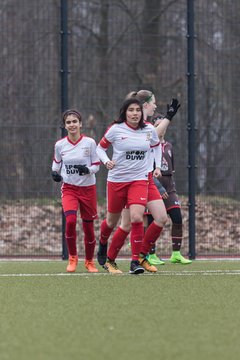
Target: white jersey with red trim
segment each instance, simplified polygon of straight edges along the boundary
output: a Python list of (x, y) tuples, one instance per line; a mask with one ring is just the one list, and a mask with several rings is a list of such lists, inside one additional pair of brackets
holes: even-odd
[[(80, 139), (75, 143), (71, 142), (71, 140), (67, 137), (64, 138), (56, 142), (54, 152), (54, 157), (52, 165), (52, 171), (56, 171), (61, 174), (64, 183), (79, 186), (88, 186), (96, 184), (96, 179), (95, 174), (99, 169), (100, 162), (96, 152), (96, 144), (93, 138), (81, 135)], [(82, 175), (80, 176), (77, 168), (75, 168), (75, 165), (84, 165), (88, 167), (90, 174)]]
[(97, 153), (100, 159), (104, 164), (110, 160), (105, 152), (111, 144), (113, 148), (113, 153), (112, 160), (115, 161), (115, 165), (113, 169), (108, 171), (108, 180), (114, 182), (126, 182), (138, 180), (148, 180), (149, 164), (149, 154), (152, 147), (158, 148), (159, 154), (161, 154), (161, 150), (159, 144), (159, 139), (156, 131), (153, 125), (149, 123), (146, 123), (146, 127), (142, 129), (136, 129), (131, 127), (124, 122), (119, 124), (114, 124), (108, 129), (98, 145), (97, 149)]

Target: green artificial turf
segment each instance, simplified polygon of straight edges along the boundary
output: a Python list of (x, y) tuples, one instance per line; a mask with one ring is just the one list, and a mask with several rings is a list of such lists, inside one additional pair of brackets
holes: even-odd
[(119, 267), (124, 271), (124, 275), (111, 275), (99, 268), (100, 274), (87, 274), (81, 261), (75, 274), (65, 274), (66, 262), (60, 261), (13, 262), (0, 261), (0, 301), (1, 305), (0, 360), (21, 360), (56, 360), (76, 359), (100, 360), (155, 359), (236, 360), (240, 358), (239, 343), (240, 313), (240, 261), (196, 261), (186, 266), (167, 263), (159, 268), (158, 274), (144, 274), (136, 276), (128, 274), (129, 262), (119, 260)]

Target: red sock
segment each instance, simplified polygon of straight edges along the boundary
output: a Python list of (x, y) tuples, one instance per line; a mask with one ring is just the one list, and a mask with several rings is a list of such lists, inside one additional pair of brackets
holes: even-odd
[(149, 227), (148, 228), (146, 232), (143, 240), (141, 249), (141, 253), (146, 254), (144, 255), (148, 254), (152, 246), (153, 246), (160, 235), (163, 228), (158, 226), (154, 221), (153, 221)]
[(94, 225), (93, 221), (83, 221), (82, 223), (84, 234), (85, 255), (85, 259), (88, 260), (92, 260), (94, 256), (94, 252), (96, 243), (94, 232)]
[(106, 244), (107, 243), (110, 236), (113, 230), (113, 228), (110, 228), (107, 224), (106, 219), (104, 219), (101, 224), (100, 238), (100, 242), (103, 244)]
[(118, 227), (113, 236), (112, 239), (107, 255), (109, 259), (114, 260), (115, 260), (119, 252), (124, 244), (125, 240), (127, 237), (129, 233)]
[(131, 233), (130, 237), (132, 256), (132, 260), (138, 260), (142, 244), (143, 234), (144, 236), (144, 231), (143, 222), (138, 222), (140, 223), (131, 223)]
[(70, 214), (66, 216), (66, 228), (65, 237), (68, 249), (69, 256), (70, 255), (77, 255), (76, 238), (76, 227), (77, 215), (75, 214)]

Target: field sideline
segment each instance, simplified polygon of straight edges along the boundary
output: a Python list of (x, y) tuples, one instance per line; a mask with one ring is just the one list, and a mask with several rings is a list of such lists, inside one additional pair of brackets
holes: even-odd
[(0, 347), (0, 360), (30, 359), (39, 360), (85, 359), (116, 360), (134, 359), (143, 360), (156, 358), (188, 360), (193, 359), (219, 360), (223, 359), (236, 360), (240, 357), (239, 344), (240, 312), (239, 308), (240, 288), (240, 261), (215, 261), (195, 261), (189, 266), (171, 264), (167, 261), (164, 266), (160, 266), (157, 274), (143, 274), (138, 276), (128, 275), (129, 261), (119, 261), (119, 267), (124, 271), (124, 275), (111, 275), (99, 268), (100, 272), (96, 274), (87, 273), (81, 260), (76, 273), (65, 274), (66, 261), (0, 261), (1, 338)]

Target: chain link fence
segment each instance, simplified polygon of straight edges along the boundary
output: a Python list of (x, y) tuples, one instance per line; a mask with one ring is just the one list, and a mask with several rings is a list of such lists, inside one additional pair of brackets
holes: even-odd
[[(18, 0), (2, 0), (0, 4), (0, 14), (2, 26), (1, 38), (1, 88), (0, 125), (1, 129), (0, 158), (2, 173), (0, 180), (1, 216), (0, 257), (62, 257), (62, 219), (60, 185), (53, 183), (50, 177), (54, 143), (61, 137), (61, 0), (21, 0), (21, 7)], [(99, 0), (95, 1), (69, 0), (67, 4), (68, 10), (68, 106), (82, 111), (84, 132), (98, 141), (107, 127), (117, 115), (124, 96), (132, 90), (149, 89), (155, 93), (159, 112), (165, 113), (167, 103), (174, 97), (180, 99), (181, 109), (169, 128), (166, 138), (173, 143), (175, 158), (175, 179), (183, 210), (184, 232), (182, 252), (187, 255), (189, 246), (188, 231), (188, 145), (187, 122), (187, 22), (188, 0), (174, 0)], [(240, 169), (238, 160), (239, 148), (239, 109), (237, 105), (237, 95), (239, 91), (239, 26), (240, 5), (237, 0), (217, 0), (213, 2), (195, 0), (195, 72), (196, 173), (196, 256), (240, 256), (240, 246), (239, 204), (240, 198), (238, 181)], [(100, 223), (106, 212), (105, 196), (106, 172), (102, 166), (97, 176), (99, 216), (95, 229), (98, 238)], [(164, 257), (171, 253), (170, 221), (158, 243), (158, 252)], [(79, 220), (78, 229), (79, 254), (83, 256), (83, 242), (81, 224)], [(126, 244), (121, 254), (128, 255), (129, 250)]]

